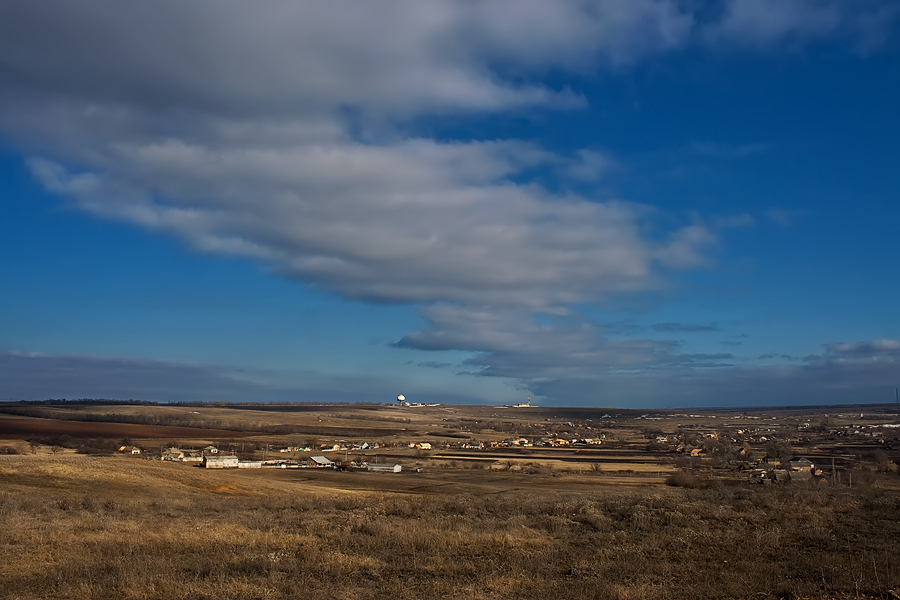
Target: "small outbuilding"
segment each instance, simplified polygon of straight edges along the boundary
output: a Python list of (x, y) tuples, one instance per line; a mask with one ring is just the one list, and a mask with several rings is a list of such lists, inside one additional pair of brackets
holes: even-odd
[(307, 460), (307, 464), (309, 467), (326, 468), (334, 468), (335, 463), (326, 457), (324, 456), (312, 456)]
[(372, 471), (389, 472), (400, 473), (402, 470), (402, 466), (399, 464), (390, 465), (388, 464), (370, 464), (366, 466), (368, 471)]
[(202, 466), (205, 468), (238, 468), (239, 464), (239, 460), (237, 456), (204, 456), (202, 460)]

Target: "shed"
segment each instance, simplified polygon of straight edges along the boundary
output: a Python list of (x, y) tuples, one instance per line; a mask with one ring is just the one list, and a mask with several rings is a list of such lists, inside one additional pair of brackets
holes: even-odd
[(238, 456), (207, 456), (203, 457), (202, 464), (204, 468), (238, 468), (239, 464)]
[(321, 468), (328, 467), (333, 467), (335, 463), (326, 457), (322, 456), (311, 456), (307, 461), (307, 465), (311, 467), (317, 467)]
[(398, 473), (402, 471), (402, 466), (399, 464), (390, 465), (388, 464), (367, 464), (367, 470), (370, 471), (391, 472)]

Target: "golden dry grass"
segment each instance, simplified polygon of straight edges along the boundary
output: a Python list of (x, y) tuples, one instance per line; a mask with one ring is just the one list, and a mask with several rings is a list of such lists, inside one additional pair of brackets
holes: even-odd
[[(357, 477), (353, 474), (288, 471), (212, 471), (145, 460), (75, 456), (1, 456), (0, 467), (0, 598), (125, 598), (349, 598), (473, 598), (828, 598), (883, 597), (900, 584), (900, 559), (894, 549), (900, 530), (900, 494), (886, 490), (831, 490), (800, 487), (684, 489), (571, 485), (566, 492), (566, 478), (505, 474), (506, 487), (489, 470), (468, 473), (476, 482), (466, 486), (460, 470), (423, 477)], [(375, 480), (398, 491), (340, 490), (342, 484), (356, 481), (363, 488)]]

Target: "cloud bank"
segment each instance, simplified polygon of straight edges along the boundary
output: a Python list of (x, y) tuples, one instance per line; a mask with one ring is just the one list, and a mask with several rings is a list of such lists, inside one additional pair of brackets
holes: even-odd
[[(681, 355), (676, 341), (616, 340), (578, 310), (619, 295), (663, 288), (674, 272), (708, 266), (726, 224), (673, 215), (621, 199), (550, 191), (533, 174), (548, 167), (575, 182), (596, 182), (616, 159), (587, 148), (565, 157), (527, 141), (512, 139), (436, 139), (417, 132), (419, 121), (541, 110), (578, 110), (586, 101), (577, 90), (545, 84), (541, 77), (556, 70), (576, 77), (623, 69), (661, 54), (696, 46), (764, 47), (832, 37), (849, 40), (854, 47), (877, 48), (897, 21), (897, 11), (880, 2), (808, 1), (789, 3), (734, 0), (704, 4), (662, 0), (428, 2), (396, 0), (374, 4), (342, 2), (189, 3), (166, 0), (143, 5), (87, 0), (83, 2), (8, 3), (0, 7), (0, 133), (28, 156), (35, 178), (85, 212), (177, 237), (199, 251), (249, 258), (282, 275), (350, 299), (418, 305), (429, 325), (400, 339), (396, 346), (432, 350), (465, 350), (474, 353), (467, 365), (476, 373), (536, 381), (563, 381), (588, 369), (614, 371), (671, 365), (717, 367), (730, 364), (731, 354)], [(661, 323), (658, 332), (679, 333), (706, 330)]]

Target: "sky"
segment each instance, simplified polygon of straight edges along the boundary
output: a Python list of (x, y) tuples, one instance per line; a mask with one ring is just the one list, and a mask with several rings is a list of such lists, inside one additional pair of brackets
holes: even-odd
[(900, 377), (900, 8), (895, 0), (434, 0), (121, 3), (109, 0), (0, 3), (0, 399), (103, 398), (161, 401), (393, 401), (505, 404), (527, 400), (543, 405), (651, 408), (893, 402)]

